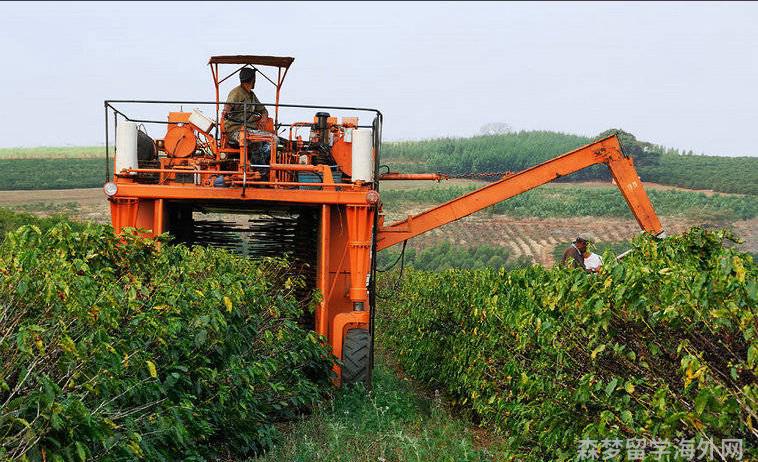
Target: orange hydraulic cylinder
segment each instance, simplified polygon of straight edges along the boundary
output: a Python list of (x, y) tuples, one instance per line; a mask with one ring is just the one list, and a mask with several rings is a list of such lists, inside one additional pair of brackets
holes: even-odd
[(369, 271), (372, 242), (371, 238), (374, 214), (374, 207), (368, 206), (347, 206), (348, 241), (351, 277), (351, 286), (349, 292), (349, 297), (357, 310), (365, 309), (368, 304), (367, 277)]
[(155, 199), (153, 206), (153, 224), (152, 228), (153, 236), (158, 236), (165, 231), (164, 224), (165, 220), (164, 219), (164, 199)]
[(331, 291), (330, 264), (331, 264), (330, 257), (331, 213), (331, 207), (328, 205), (322, 205), (321, 210), (321, 215), (317, 259), (318, 257), (317, 270), (317, 287), (321, 293), (322, 299), (317, 308), (315, 314), (315, 329), (317, 333), (326, 336), (328, 335), (328, 327), (329, 318), (327, 309)]

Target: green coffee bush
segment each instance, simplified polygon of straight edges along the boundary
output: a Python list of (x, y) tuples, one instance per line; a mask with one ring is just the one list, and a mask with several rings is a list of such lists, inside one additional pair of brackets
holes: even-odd
[(302, 311), (292, 293), (301, 281), (289, 277), (286, 262), (272, 259), (254, 261), (221, 250), (167, 245), (129, 233), (119, 239), (109, 227), (87, 226), (77, 232), (64, 222), (43, 233), (34, 224), (10, 233), (0, 248), (0, 460), (204, 460), (258, 453), (272, 443), (275, 421), (290, 418), (321, 397), (329, 387), (333, 360), (330, 352), (315, 334), (300, 327), (297, 322)]
[(408, 373), (449, 393), (461, 405), (472, 408), (485, 426), (501, 431), (513, 456), (525, 460), (561, 460), (576, 458), (580, 439), (676, 438), (742, 438), (756, 456), (758, 393), (758, 268), (751, 256), (722, 245), (727, 234), (694, 228), (685, 235), (659, 241), (644, 236), (634, 240), (635, 251), (619, 263), (608, 253), (604, 270), (596, 275), (570, 269), (532, 267), (508, 272), (491, 270), (450, 270), (434, 273), (409, 270), (400, 292), (380, 310), (377, 331)]

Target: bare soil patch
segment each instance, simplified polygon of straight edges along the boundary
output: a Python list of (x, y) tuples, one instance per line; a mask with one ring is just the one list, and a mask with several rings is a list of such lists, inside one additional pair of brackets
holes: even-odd
[(104, 193), (101, 188), (90, 188), (84, 189), (40, 190), (8, 191), (0, 191), (0, 207), (23, 211), (44, 216), (59, 213), (63, 213), (77, 220), (105, 223), (110, 223), (110, 213), (109, 206)]

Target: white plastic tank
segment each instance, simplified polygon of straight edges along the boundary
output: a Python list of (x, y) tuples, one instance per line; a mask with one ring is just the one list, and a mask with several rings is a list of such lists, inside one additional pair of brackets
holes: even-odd
[(120, 121), (117, 128), (116, 139), (115, 173), (119, 173), (125, 169), (138, 168), (137, 131), (137, 123), (129, 121)]
[(194, 109), (189, 118), (189, 122), (194, 125), (202, 131), (206, 133), (210, 131), (215, 122), (203, 114), (198, 108)]
[(352, 181), (372, 182), (374, 178), (373, 145), (373, 136), (372, 129), (364, 128), (352, 129)]

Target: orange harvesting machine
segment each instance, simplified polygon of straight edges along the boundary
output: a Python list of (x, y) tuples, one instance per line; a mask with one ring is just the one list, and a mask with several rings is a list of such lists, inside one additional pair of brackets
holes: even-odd
[[(630, 159), (624, 154), (616, 136), (605, 138), (518, 173), (511, 173), (470, 193), (396, 223), (384, 224), (379, 186), (381, 180), (444, 180), (441, 174), (405, 174), (379, 171), (383, 117), (380, 111), (370, 108), (280, 104), (281, 89), (293, 57), (245, 56), (211, 56), (209, 63), (215, 88), (215, 101), (163, 101), (105, 100), (106, 180), (104, 191), (110, 204), (113, 225), (117, 232), (126, 227), (137, 228), (154, 237), (168, 232), (176, 242), (224, 247), (249, 256), (286, 256), (306, 283), (302, 293), (304, 301), (318, 290), (318, 303), (313, 313), (305, 316), (302, 322), (326, 338), (341, 364), (336, 373), (342, 382), (371, 382), (377, 252), (536, 187), (595, 164), (606, 164), (643, 231), (662, 235), (661, 225)], [(262, 103), (268, 110), (249, 125), (245, 121), (236, 140), (226, 134), (220, 86), (244, 68), (252, 68), (274, 87), (274, 103)], [(256, 106), (240, 102), (237, 111), (244, 113), (243, 122)], [(250, 152), (267, 145), (265, 163)], [(152, 138), (147, 131), (157, 125), (162, 138)], [(219, 72), (234, 66), (227, 76)], [(284, 120), (287, 115), (301, 119)]]

